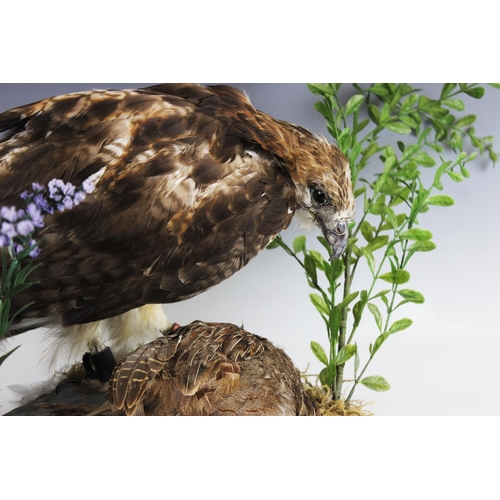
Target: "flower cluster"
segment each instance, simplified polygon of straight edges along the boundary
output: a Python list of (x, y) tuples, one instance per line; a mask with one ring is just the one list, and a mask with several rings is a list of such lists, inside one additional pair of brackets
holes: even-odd
[(48, 189), (36, 182), (32, 184), (32, 192), (25, 191), (20, 195), (26, 204), (26, 208), (20, 210), (13, 206), (0, 208), (0, 247), (11, 247), (13, 254), (17, 255), (24, 250), (30, 248), (29, 255), (34, 258), (38, 255), (40, 250), (32, 236), (36, 228), (44, 227), (43, 216), (58, 211), (63, 211), (81, 203), (87, 194), (94, 192), (95, 186), (90, 180), (84, 181), (82, 185), (77, 187), (70, 183), (66, 183), (59, 179), (52, 179), (48, 185)]

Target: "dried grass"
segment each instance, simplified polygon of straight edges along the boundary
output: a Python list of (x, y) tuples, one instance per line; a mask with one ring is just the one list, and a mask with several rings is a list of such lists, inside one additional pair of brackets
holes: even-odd
[(304, 388), (316, 408), (318, 416), (373, 416), (372, 412), (368, 411), (365, 407), (372, 403), (356, 400), (351, 400), (346, 408), (345, 404), (345, 400), (333, 400), (331, 399), (327, 388), (315, 386), (305, 383)]

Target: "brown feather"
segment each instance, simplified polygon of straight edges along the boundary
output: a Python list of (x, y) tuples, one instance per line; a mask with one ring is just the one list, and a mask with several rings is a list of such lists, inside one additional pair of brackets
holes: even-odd
[(299, 372), (285, 353), (260, 336), (254, 335), (234, 325), (221, 323), (206, 323), (197, 321), (178, 329), (136, 350), (118, 364), (114, 371), (109, 384), (109, 401), (113, 407), (130, 415), (314, 415), (315, 409), (302, 387)]
[(300, 127), (277, 120), (255, 109), (243, 94), (228, 86), (205, 87), (188, 84), (168, 84), (138, 90), (92, 91), (54, 97), (0, 114), (0, 132), (4, 138), (0, 143), (0, 205), (18, 205), (21, 192), (30, 188), (32, 181), (46, 184), (55, 177), (77, 184), (105, 168), (95, 191), (74, 209), (48, 217), (41, 233), (41, 252), (37, 261), (40, 265), (30, 278), (40, 282), (15, 298), (12, 308), (17, 309), (27, 302), (36, 303), (17, 319), (61, 314), (65, 325), (80, 324), (112, 317), (145, 304), (175, 302), (194, 296), (228, 278), (255, 256), (282, 230), (288, 226), (299, 204), (297, 186), (319, 180), (330, 190), (337, 212), (352, 216), (353, 199), (347, 162), (338, 149)]

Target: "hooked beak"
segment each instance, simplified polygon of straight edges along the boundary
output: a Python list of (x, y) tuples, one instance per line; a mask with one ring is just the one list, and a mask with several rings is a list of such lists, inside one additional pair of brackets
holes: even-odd
[(332, 250), (332, 254), (330, 260), (338, 259), (343, 254), (348, 242), (348, 225), (346, 221), (335, 221), (331, 224), (325, 224), (320, 221), (319, 220), (323, 234), (329, 245)]

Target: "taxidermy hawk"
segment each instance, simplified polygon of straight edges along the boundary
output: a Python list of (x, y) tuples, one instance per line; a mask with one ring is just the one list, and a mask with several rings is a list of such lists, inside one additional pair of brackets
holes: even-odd
[(288, 227), (295, 213), (301, 212), (319, 227), (332, 249), (332, 258), (339, 258), (346, 246), (348, 234), (347, 225), (354, 215), (354, 203), (348, 162), (339, 149), (297, 125), (278, 120), (254, 108), (244, 94), (229, 86), (206, 87), (193, 84), (166, 84), (133, 90), (96, 90), (53, 97), (0, 113), (0, 206), (20, 206), (20, 195), (35, 182), (46, 185), (55, 178), (78, 185), (91, 179), (97, 187), (77, 207), (48, 216), (38, 235), (41, 249), (29, 281), (38, 282), (13, 299), (13, 313), (28, 302), (34, 304), (16, 317), (18, 332), (45, 324), (60, 325), (57, 339), (69, 349), (86, 348), (104, 335), (116, 346), (117, 358), (156, 336), (169, 325), (159, 305), (189, 299), (230, 277), (269, 244), (279, 232)]

